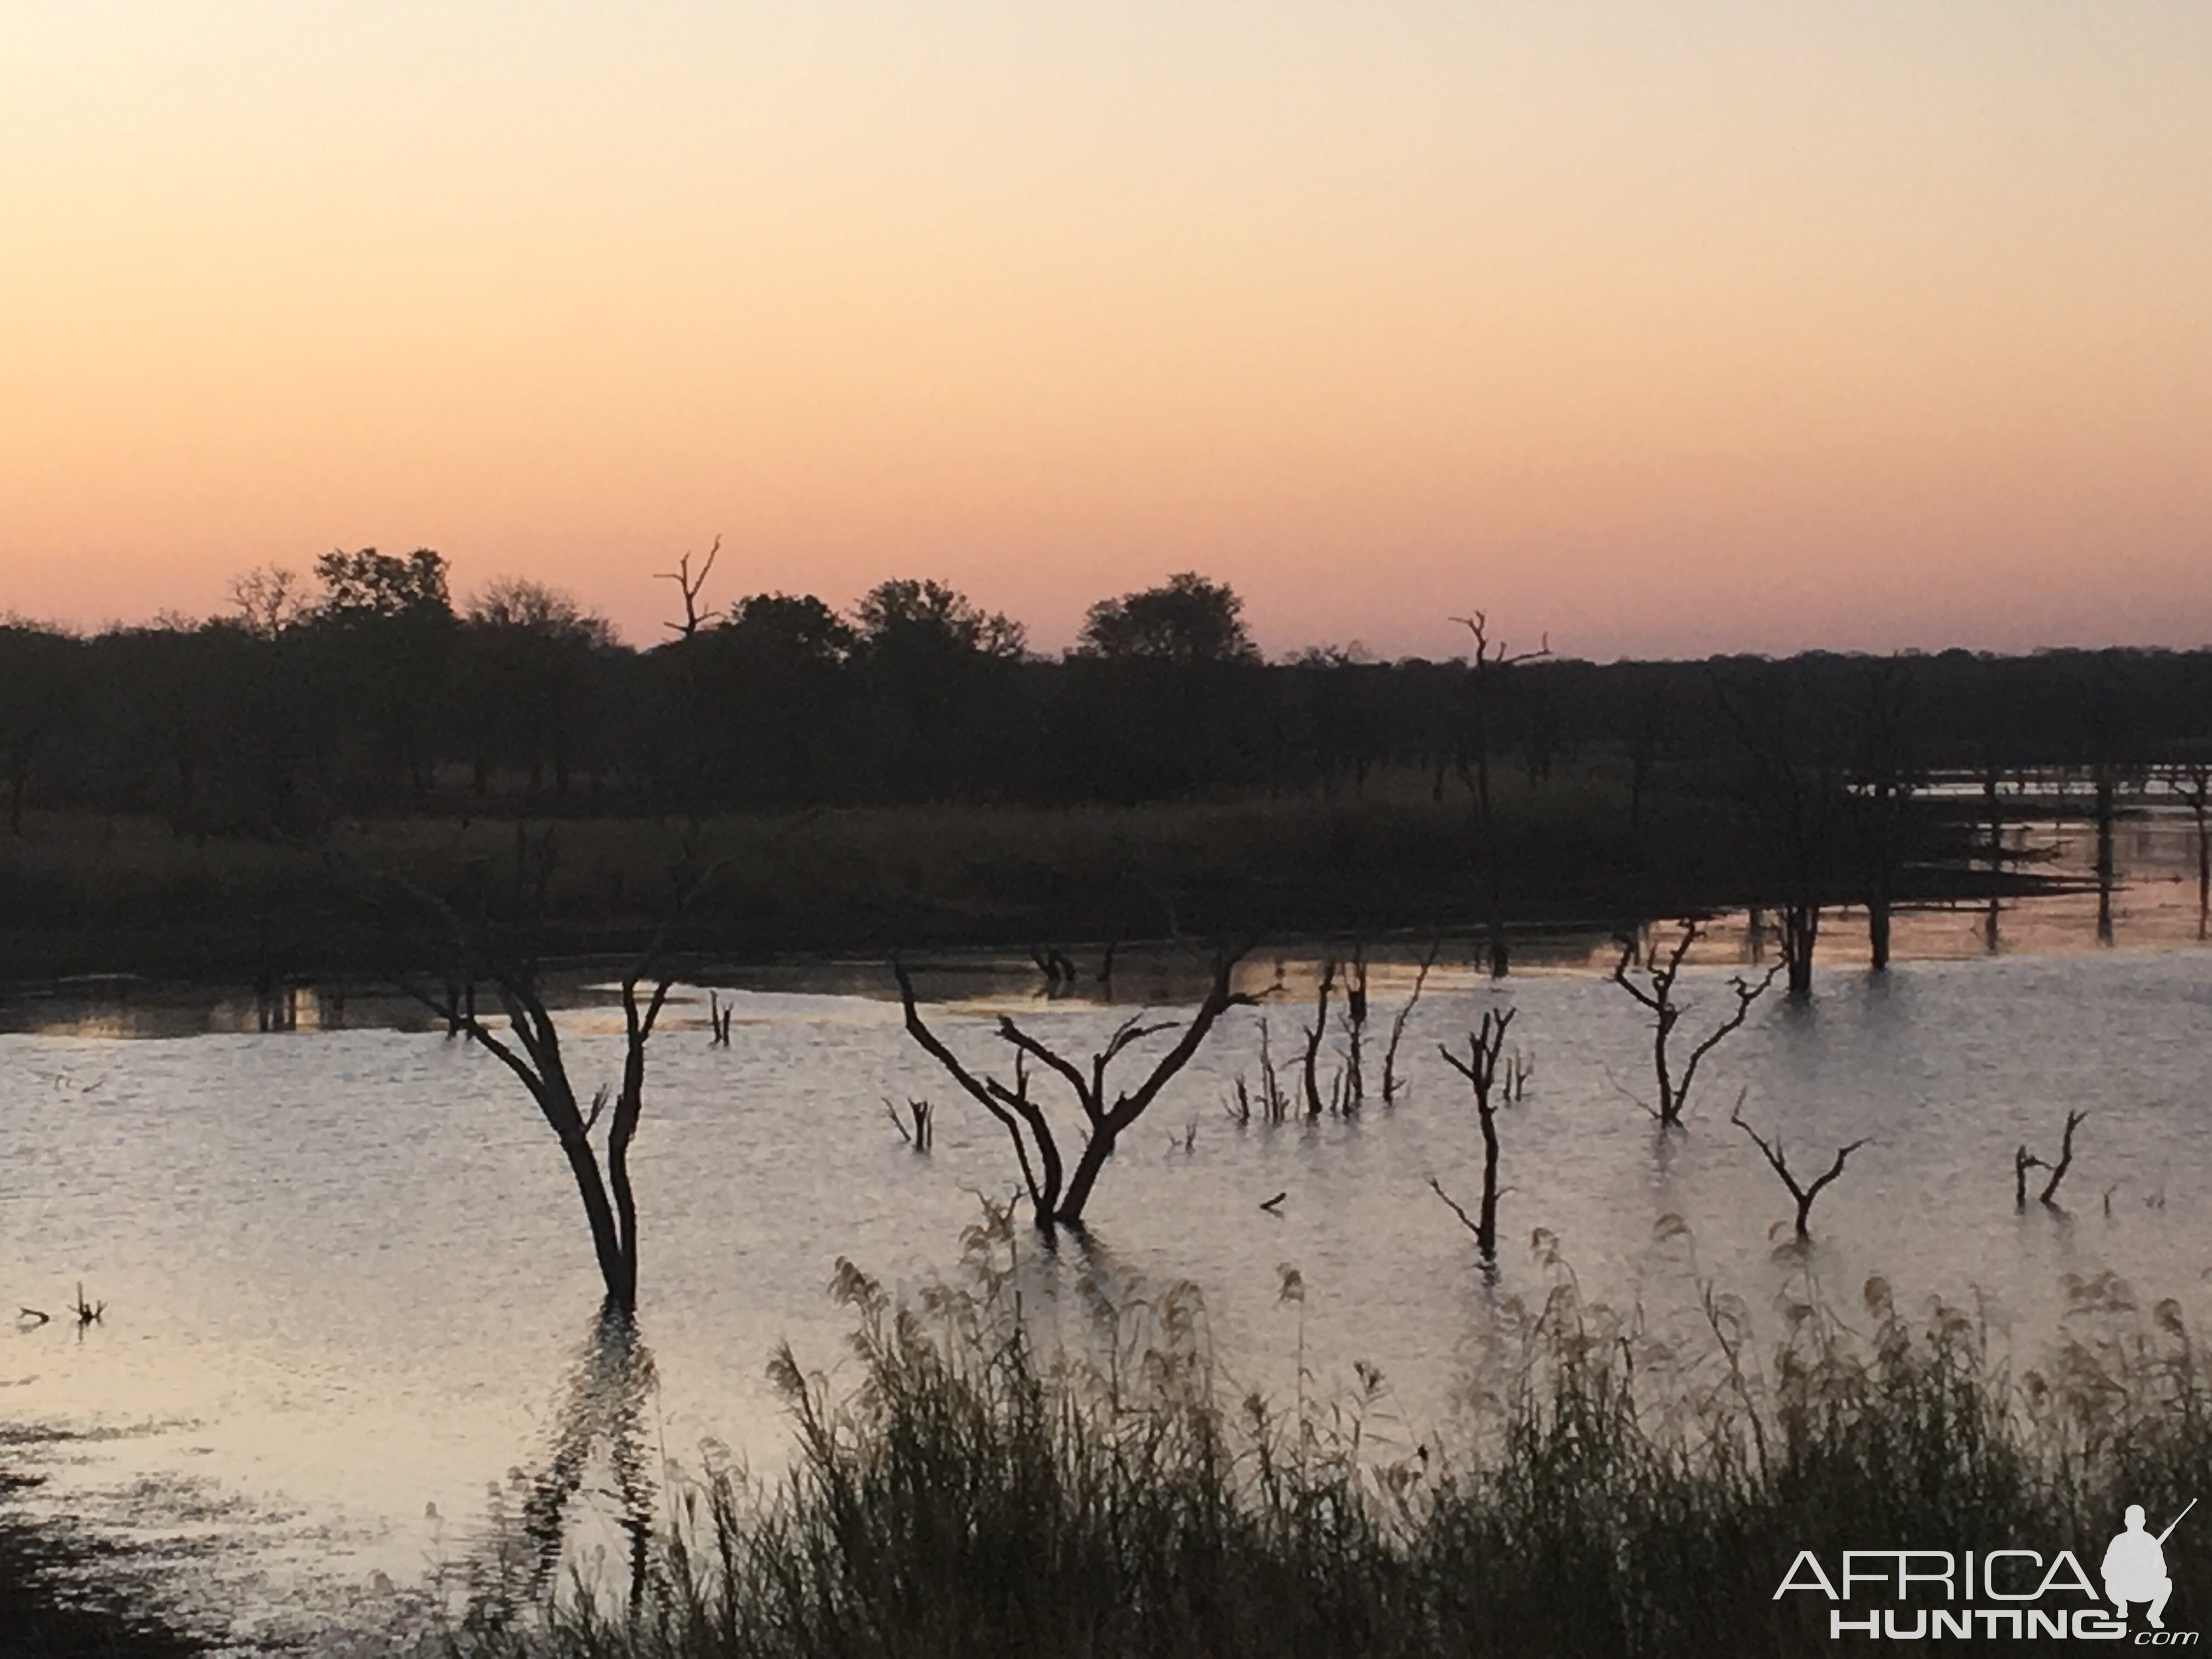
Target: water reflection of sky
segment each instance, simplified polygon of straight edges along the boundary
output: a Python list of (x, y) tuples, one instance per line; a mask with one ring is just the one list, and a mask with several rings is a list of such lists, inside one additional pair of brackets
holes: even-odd
[[(309, 991), (293, 1030), (262, 1031), (252, 998), (41, 1005), (0, 1041), (0, 1302), (54, 1312), (46, 1326), (0, 1325), (0, 1422), (18, 1425), (5, 1456), (50, 1476), (43, 1504), (174, 1548), (210, 1601), (276, 1620), (379, 1612), (375, 1573), (403, 1587), (503, 1537), (530, 1542), (548, 1490), (617, 1566), (623, 1545), (623, 1459), (696, 1462), (709, 1441), (772, 1465), (785, 1429), (763, 1368), (777, 1340), (834, 1370), (847, 1325), (823, 1293), (840, 1255), (908, 1288), (951, 1268), (979, 1192), (1007, 1189), (1003, 1132), (948, 1089), (904, 1036), (877, 963), (785, 968), (733, 991), (739, 1023), (730, 1050), (707, 1045), (707, 994), (682, 991), (656, 1043), (635, 1173), (643, 1206), (643, 1373), (623, 1370), (590, 1335), (598, 1286), (573, 1188), (544, 1124), (498, 1064), (356, 990), (337, 1030)], [(1094, 1239), (1027, 1267), (1031, 1305), (1078, 1334), (1085, 1281), (1119, 1299), (1186, 1277), (1203, 1285), (1221, 1364), (1237, 1385), (1285, 1386), (1297, 1333), (1277, 1295), (1279, 1263), (1303, 1272), (1307, 1350), (1333, 1379), (1366, 1358), (1391, 1378), (1397, 1434), (1426, 1433), (1450, 1415), (1498, 1296), (1542, 1289), (1524, 1246), (1535, 1225), (1557, 1233), (1589, 1295), (1644, 1301), (1662, 1323), (1706, 1275), (1764, 1306), (1805, 1266), (1774, 1255), (1788, 1201), (1726, 1117), (1732, 1100), (1795, 1149), (1874, 1137), (1818, 1211), (1811, 1269), (1848, 1304), (1867, 1273), (1884, 1272), (1905, 1296), (1987, 1294), (2028, 1341), (2057, 1328), (2062, 1277), (2111, 1269), (2206, 1316), (2212, 1164), (2203, 1058), (2212, 1034), (2212, 953), (2167, 947), (2195, 939), (2193, 856), (2172, 822), (2124, 822), (2116, 951), (2095, 947), (2094, 893), (2008, 904), (1990, 961), (1978, 910), (1918, 912), (1899, 921), (1900, 968), (1884, 981), (1848, 969), (1863, 919), (1831, 917), (1813, 1007), (1767, 1006), (1711, 1061), (1711, 1091), (1688, 1132), (1662, 1141), (1633, 1100), (1649, 1046), (1638, 1011), (1594, 972), (1612, 959), (1602, 939), (1554, 937), (1500, 988), (1448, 956), (1407, 1029), (1410, 1097), (1356, 1121), (1238, 1126), (1222, 1109), (1236, 1076), (1255, 1074), (1262, 1018), (1280, 1056), (1309, 1015), (1311, 960), (1298, 951), (1250, 963), (1253, 987), (1284, 986), (1255, 1012), (1240, 1012), (1117, 1155), (1093, 1206)], [(1528, 1100), (1505, 1115), (1503, 1283), (1486, 1285), (1463, 1233), (1424, 1184), (1479, 1182), (1480, 1138), (1436, 1048), (1503, 1000), (1536, 1071)], [(997, 1056), (983, 1012), (1012, 1009), (1048, 1041), (1084, 1049), (1127, 1012), (1076, 999), (1046, 1004), (1026, 963), (944, 963), (925, 981), (946, 1036), (979, 1064)], [(2047, 1145), (2072, 1107), (2088, 1107), (2066, 1215), (2012, 1212), (2012, 1149)], [(580, 1083), (615, 1074), (620, 1029), (588, 979), (574, 987), (563, 1025)], [(1740, 917), (1717, 927), (1686, 994), (1709, 1009), (1749, 946)], [(1116, 968), (1118, 1001), (1177, 995), (1189, 970), (1134, 955)], [(881, 1104), (916, 1095), (941, 1103), (934, 1154), (908, 1152)], [(1377, 952), (1376, 1022), (1385, 1028), (1409, 985), (1417, 945)], [(108, 1313), (80, 1335), (62, 1314), (80, 1280)], [(2058, 867), (2088, 868), (2087, 830), (2066, 834)]]

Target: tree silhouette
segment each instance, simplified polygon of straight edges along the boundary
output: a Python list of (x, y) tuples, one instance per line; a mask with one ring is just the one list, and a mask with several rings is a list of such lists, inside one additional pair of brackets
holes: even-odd
[(1183, 665), (1216, 662), (1257, 663), (1261, 657), (1240, 617), (1243, 602), (1226, 584), (1215, 583), (1192, 571), (1173, 574), (1164, 585), (1095, 603), (1089, 610), (1079, 650), (1106, 658), (1156, 659)]

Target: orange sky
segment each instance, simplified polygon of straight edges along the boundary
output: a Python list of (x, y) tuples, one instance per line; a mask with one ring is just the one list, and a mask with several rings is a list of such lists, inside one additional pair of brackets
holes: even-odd
[(1455, 649), (1449, 614), (1475, 607), (1577, 655), (2212, 639), (2212, 5), (1984, 0), (1814, 5), (1152, 0), (863, 3), (112, 3), (10, 8), (0, 68), (0, 610), (81, 623), (221, 609), (233, 573), (340, 546), (439, 547), (464, 590), (507, 572), (559, 582), (648, 640), (672, 597), (651, 574), (722, 534), (714, 599), (780, 587), (848, 602), (883, 575), (939, 574), (1062, 646), (1089, 602), (1192, 566), (1237, 585), (1268, 649), (1357, 638), (1385, 654)]

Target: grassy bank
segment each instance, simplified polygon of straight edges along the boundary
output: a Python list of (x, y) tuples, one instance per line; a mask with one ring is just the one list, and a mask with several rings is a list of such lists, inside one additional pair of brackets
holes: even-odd
[[(696, 911), (687, 944), (726, 955), (1162, 938), (1171, 930), (1319, 933), (1469, 927), (1487, 914), (1488, 888), (1464, 791), (1433, 802), (1418, 779), (1399, 775), (1338, 799), (1264, 798), (1124, 809), (963, 806), (834, 810), (707, 820), (574, 819), (527, 826), (532, 850), (551, 843), (542, 889), (547, 950), (577, 954), (635, 949), (665, 913), (676, 866), (727, 860)], [(29, 815), (22, 836), (0, 839), (0, 974), (17, 981), (105, 971), (189, 976), (319, 975), (416, 963), (438, 931), (394, 883), (455, 894), (480, 870), (514, 871), (519, 830), (514, 820), (395, 817), (343, 824), (317, 844), (178, 836), (155, 819)], [(1754, 902), (1777, 883), (1727, 803), (1695, 795), (1652, 795), (1632, 820), (1623, 781), (1598, 771), (1533, 786), (1516, 774), (1498, 782), (1504, 909), (1515, 920), (1606, 921)], [(1976, 889), (1972, 874), (1938, 861), (1906, 872), (1899, 897), (1949, 896)], [(1836, 898), (1859, 897), (1840, 875)]]
[[(633, 1607), (568, 1593), (553, 1609), (480, 1599), (454, 1643), (465, 1656), (702, 1659), (970, 1655), (1083, 1656), (1757, 1656), (1833, 1652), (1825, 1596), (1774, 1594), (1801, 1549), (1815, 1551), (1833, 1577), (1844, 1549), (2070, 1549), (2094, 1577), (2126, 1504), (2145, 1504), (2158, 1528), (2212, 1485), (2212, 1391), (2172, 1304), (2142, 1313), (2111, 1279), (2081, 1285), (2061, 1344), (2034, 1370), (2012, 1370), (1974, 1320), (1951, 1308), (1910, 1316), (1873, 1280), (1849, 1319), (1811, 1299), (1784, 1304), (1778, 1344), (1754, 1346), (1744, 1308), (1708, 1290), (1698, 1340), (1663, 1340), (1638, 1320), (1583, 1304), (1563, 1273), (1541, 1304), (1510, 1310), (1486, 1375), (1480, 1425), (1461, 1451), (1379, 1445), (1368, 1432), (1383, 1385), (1364, 1370), (1350, 1394), (1283, 1408), (1228, 1398), (1208, 1359), (1195, 1294), (1185, 1289), (1115, 1310), (1098, 1361), (1047, 1360), (1021, 1338), (1000, 1237), (980, 1236), (976, 1283), (898, 1307), (854, 1269), (839, 1284), (858, 1313), (858, 1373), (836, 1391), (782, 1354), (775, 1370), (793, 1409), (800, 1444), (792, 1473), (768, 1484), (720, 1474), (693, 1492)], [(2195, 1629), (2212, 1596), (2212, 1549), (2198, 1538), (2172, 1545), (2170, 1629)]]

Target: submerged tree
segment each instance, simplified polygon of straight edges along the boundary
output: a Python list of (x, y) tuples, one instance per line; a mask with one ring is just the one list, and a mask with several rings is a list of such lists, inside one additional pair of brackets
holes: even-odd
[(2056, 1162), (2047, 1161), (2030, 1152), (2024, 1143), (2018, 1147), (2014, 1160), (2016, 1212), (2025, 1208), (2027, 1170), (2040, 1168), (2050, 1171), (2049, 1177), (2038, 1198), (2046, 1206), (2057, 1209), (2057, 1196), (2059, 1187), (2070, 1170), (2075, 1157), (2074, 1144), (2075, 1132), (2087, 1115), (2087, 1110), (2075, 1109), (2068, 1111), (2063, 1126), (2061, 1154)]
[(1810, 1208), (1821, 1192), (1843, 1175), (1849, 1155), (1868, 1144), (1865, 1137), (1838, 1148), (1829, 1168), (1807, 1185), (1790, 1169), (1785, 1152), (1778, 1138), (1771, 1141), (1759, 1133), (1741, 1115), (1741, 1097), (1729, 1120), (1752, 1139), (1796, 1202), (1795, 1236), (1801, 1243), (1809, 1238), (1808, 1221)]
[[(628, 1158), (643, 1112), (647, 1048), (675, 981), (665, 952), (673, 926), (718, 870), (718, 866), (685, 890), (653, 939), (620, 983), (626, 1041), (619, 1088), (599, 1087), (586, 1109), (580, 1104), (541, 984), (538, 963), (526, 927), (504, 930), (467, 920), (441, 898), (410, 889), (448, 925), (453, 956), (442, 992), (431, 992), (408, 981), (404, 988), (446, 1020), (448, 1031), (488, 1049), (522, 1083), (558, 1139), (579, 1190), (611, 1310), (627, 1319), (637, 1308), (639, 1217)], [(479, 1017), (476, 1002), (477, 985), (489, 984), (507, 1023), (503, 1033)], [(539, 844), (533, 885), (539, 902), (550, 872), (554, 845), (549, 837)], [(608, 1118), (604, 1164), (591, 1137), (603, 1115)]]
[[(1024, 1030), (1010, 1016), (999, 1018), (996, 1035), (1014, 1051), (1012, 1083), (970, 1069), (930, 1030), (921, 1015), (911, 977), (902, 961), (893, 962), (908, 1032), (961, 1087), (1008, 1131), (1038, 1226), (1079, 1227), (1092, 1189), (1120, 1137), (1152, 1105), (1166, 1085), (1194, 1057), (1219, 1017), (1231, 1006), (1254, 1005), (1257, 999), (1233, 988), (1234, 969), (1249, 947), (1249, 942), (1215, 951), (1209, 988), (1189, 1020), (1147, 1022), (1141, 1013), (1124, 1020), (1083, 1066)], [(1030, 1092), (1031, 1061), (1058, 1076), (1074, 1097), (1083, 1118), (1086, 1139), (1070, 1176), (1050, 1119)], [(1134, 1043), (1179, 1027), (1182, 1034), (1134, 1089), (1109, 1094), (1108, 1070)]]
[[(1778, 909), (1789, 1000), (1798, 1003), (1810, 999), (1824, 887), (1835, 881), (1834, 862), (1848, 814), (1843, 749), (1832, 700), (1823, 698), (1802, 665), (1755, 664), (1747, 672), (1710, 674), (1715, 705), (1738, 744), (1745, 765), (1738, 786), (1781, 887)], [(1879, 941), (1886, 955), (1886, 930)]]
[(1492, 1099), (1506, 1033), (1516, 1011), (1485, 1011), (1479, 1030), (1468, 1033), (1466, 1059), (1440, 1043), (1439, 1054), (1471, 1086), (1485, 1148), (1483, 1185), (1479, 1218), (1473, 1219), (1432, 1176), (1428, 1183), (1475, 1236), (1480, 1254), (1486, 1265), (1496, 1262), (1498, 1182), (1499, 1145), (1495, 1125), (1496, 1103)]
[(1891, 958), (1893, 916), (1899, 874), (1905, 853), (1911, 799), (1921, 779), (1912, 757), (1913, 708), (1905, 659), (1893, 659), (1872, 667), (1867, 678), (1857, 728), (1857, 750), (1851, 779), (1869, 931), (1870, 969), (1878, 973), (1887, 971)]
[(2194, 821), (2197, 855), (2199, 939), (2205, 938), (2212, 923), (2212, 762), (2199, 760), (2172, 769), (2168, 776), (2169, 789), (2191, 811)]
[(1683, 964), (1703, 930), (1693, 919), (1682, 921), (1680, 936), (1662, 960), (1656, 937), (1642, 946), (1627, 934), (1619, 939), (1621, 952), (1610, 977), (1653, 1016), (1653, 1066), (1658, 1101), (1651, 1114), (1663, 1127), (1679, 1127), (1700, 1063), (1719, 1043), (1744, 1024), (1753, 1006), (1771, 985), (1784, 964), (1778, 963), (1756, 981), (1735, 975), (1729, 983), (1736, 1000), (1736, 1009), (1693, 1048), (1677, 1072), (1670, 1044), (1686, 1008), (1674, 1001), (1675, 987)]

